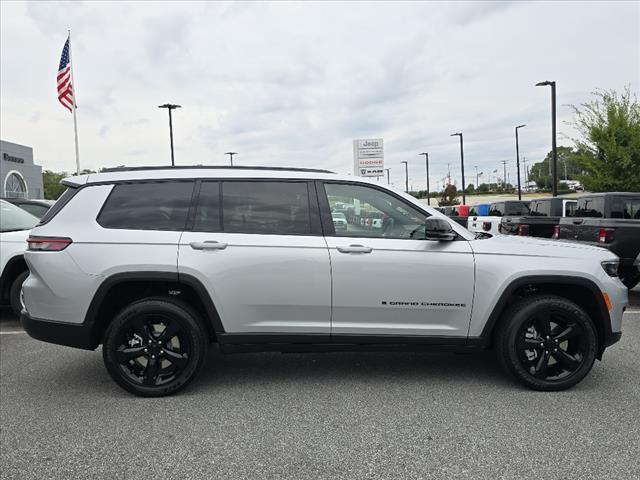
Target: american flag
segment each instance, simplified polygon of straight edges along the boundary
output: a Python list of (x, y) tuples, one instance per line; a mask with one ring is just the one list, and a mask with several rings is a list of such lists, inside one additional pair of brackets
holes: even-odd
[(68, 38), (64, 46), (61, 57), (57, 77), (57, 83), (58, 99), (63, 106), (71, 112), (75, 105), (73, 86), (71, 80), (70, 48), (70, 39)]

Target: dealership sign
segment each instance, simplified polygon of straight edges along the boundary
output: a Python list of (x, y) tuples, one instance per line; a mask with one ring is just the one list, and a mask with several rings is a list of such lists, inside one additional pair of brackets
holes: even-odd
[(376, 139), (369, 139), (353, 140), (354, 164), (354, 175), (366, 177), (375, 177), (384, 175), (384, 165), (383, 142), (382, 138)]

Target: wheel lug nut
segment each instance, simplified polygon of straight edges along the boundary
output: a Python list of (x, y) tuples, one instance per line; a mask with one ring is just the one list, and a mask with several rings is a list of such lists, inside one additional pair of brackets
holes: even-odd
[(148, 353), (148, 349), (146, 347), (144, 350), (145, 353)]

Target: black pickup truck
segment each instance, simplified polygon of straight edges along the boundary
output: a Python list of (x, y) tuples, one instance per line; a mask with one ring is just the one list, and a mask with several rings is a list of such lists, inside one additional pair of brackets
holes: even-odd
[(553, 238), (573, 240), (603, 247), (608, 249), (620, 257), (619, 275), (624, 284), (631, 289), (640, 282), (640, 272), (633, 264), (640, 251), (640, 192), (613, 192), (611, 193), (590, 194), (580, 197), (573, 217), (562, 218), (556, 227)]
[(540, 199), (532, 200), (529, 206), (529, 214), (522, 216), (508, 216), (502, 217), (499, 227), (499, 231), (501, 234), (550, 238), (553, 236), (555, 227), (559, 223), (561, 218), (567, 216), (571, 216), (575, 210), (577, 202), (575, 199), (569, 199), (557, 197), (550, 197)]

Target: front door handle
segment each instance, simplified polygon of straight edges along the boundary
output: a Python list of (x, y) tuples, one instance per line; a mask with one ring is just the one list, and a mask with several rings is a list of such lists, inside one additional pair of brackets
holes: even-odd
[(339, 252), (344, 253), (350, 253), (367, 254), (372, 252), (373, 248), (360, 245), (353, 244), (348, 246), (340, 246), (336, 247)]
[(204, 242), (191, 242), (190, 245), (192, 249), (199, 250), (222, 250), (227, 248), (228, 244), (215, 241), (206, 241)]

